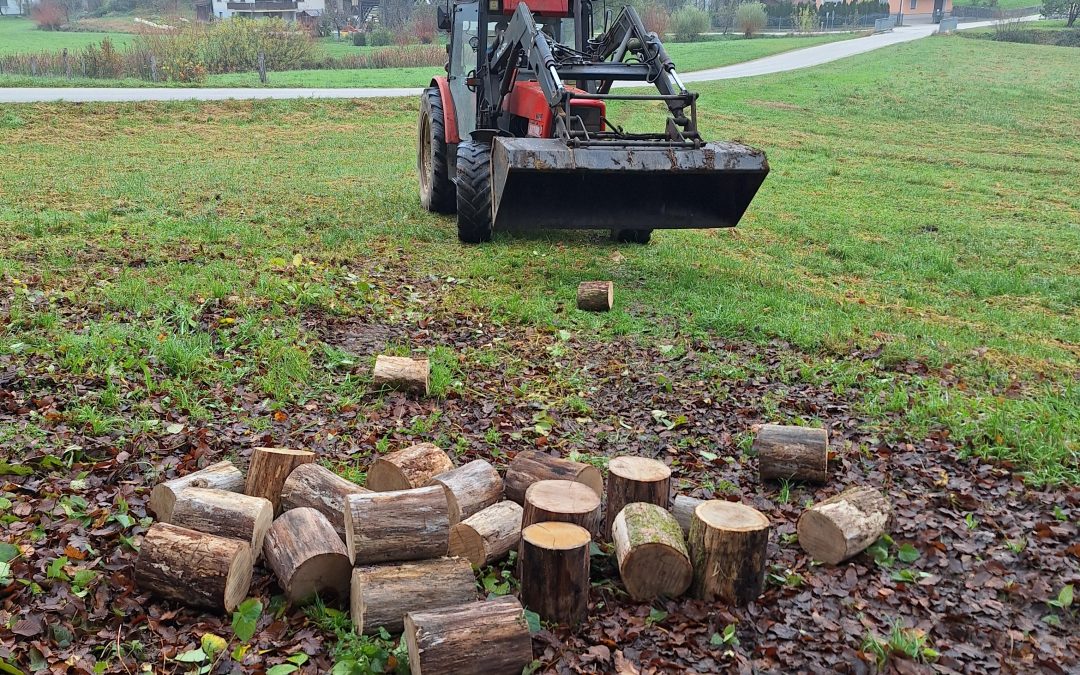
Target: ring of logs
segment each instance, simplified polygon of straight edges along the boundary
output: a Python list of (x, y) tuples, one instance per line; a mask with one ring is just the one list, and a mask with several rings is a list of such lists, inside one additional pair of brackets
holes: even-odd
[(835, 565), (863, 551), (877, 540), (886, 531), (891, 515), (891, 505), (884, 495), (872, 487), (861, 486), (849, 489), (812, 506), (801, 514), (797, 524), (798, 540), (802, 548), (816, 560)]
[(455, 525), (450, 529), (449, 548), (449, 555), (466, 557), (474, 566), (481, 567), (500, 559), (518, 546), (520, 536), (523, 508), (514, 502), (508, 500), (492, 505)]
[(683, 532), (684, 536), (688, 535), (694, 511), (704, 500), (683, 495), (676, 495), (672, 502), (671, 513), (675, 518)]
[(414, 359), (406, 357), (398, 357), (382, 355), (377, 355), (372, 377), (375, 387), (385, 387), (425, 396), (429, 393), (430, 383), (430, 363), (428, 359)]
[(290, 602), (302, 602), (317, 593), (329, 592), (342, 598), (347, 595), (352, 566), (345, 547), (329, 520), (320, 512), (312, 508), (303, 507), (287, 511), (274, 521), (264, 541), (264, 555)]
[(671, 469), (662, 462), (650, 458), (630, 456), (621, 456), (612, 459), (609, 463), (609, 473), (607, 485), (607, 500), (604, 530), (610, 537), (610, 528), (614, 519), (624, 506), (630, 503), (641, 502), (655, 504), (666, 510), (671, 506)]
[(567, 522), (581, 526), (591, 534), (598, 533), (601, 519), (601, 500), (591, 488), (585, 484), (567, 480), (543, 480), (532, 484), (526, 491), (522, 522), (522, 529), (539, 522)]
[(449, 515), (445, 492), (439, 485), (407, 490), (348, 495), (344, 517), (347, 551), (354, 565), (425, 559), (446, 556), (449, 543)]
[(162, 597), (230, 613), (246, 597), (252, 577), (253, 565), (251, 548), (247, 542), (208, 534), (165, 523), (155, 523), (144, 535), (134, 569), (134, 578), (139, 587), (155, 592)]
[(173, 507), (172, 524), (202, 532), (249, 542), (254, 559), (258, 559), (261, 553), (264, 538), (273, 521), (273, 506), (267, 499), (238, 493), (214, 489), (189, 487), (178, 495)]
[(589, 580), (591, 535), (585, 528), (566, 522), (540, 522), (522, 529), (519, 556), (519, 578), (521, 586), (521, 600), (524, 606), (536, 612), (542, 619), (570, 626), (577, 625), (587, 615), (590, 585)]
[(588, 485), (598, 496), (602, 497), (604, 490), (603, 476), (597, 468), (587, 464), (557, 457), (538, 451), (522, 451), (517, 454), (507, 469), (504, 482), (506, 498), (523, 505), (525, 492), (531, 484), (541, 480), (570, 480)]
[(445, 490), (448, 502), (450, 522), (453, 526), (499, 501), (503, 494), (503, 481), (496, 469), (486, 461), (478, 459), (459, 467), (434, 476), (429, 484), (439, 484)]
[(280, 496), (284, 483), (296, 467), (302, 464), (314, 462), (316, 456), (313, 452), (283, 448), (270, 448), (260, 447), (254, 449), (250, 459), (244, 492), (249, 495), (269, 499), (274, 507), (275, 515), (280, 513)]
[(375, 492), (382, 492), (402, 490), (427, 486), (435, 476), (451, 471), (454, 467), (447, 453), (431, 443), (420, 443), (376, 458), (368, 471), (366, 479), (366, 487)]
[(798, 480), (816, 483), (826, 483), (828, 478), (828, 435), (826, 430), (804, 427), (767, 424), (761, 427), (753, 442), (752, 448), (758, 456), (759, 476), (761, 480), (771, 479), (782, 480)]
[(229, 461), (222, 461), (181, 477), (160, 483), (153, 488), (148, 505), (156, 516), (158, 522), (171, 523), (174, 504), (178, 495), (185, 489), (189, 487), (209, 488), (234, 492), (244, 492), (244, 474)]
[(531, 637), (521, 604), (513, 596), (504, 596), (490, 601), (469, 603), (420, 612), (411, 612), (405, 615), (403, 638), (406, 642), (409, 654), (409, 663), (413, 675), (444, 675), (474, 673), (486, 675), (520, 675), (522, 671), (533, 659)]
[(612, 537), (621, 578), (631, 598), (640, 601), (650, 601), (660, 597), (676, 598), (687, 590), (693, 579), (693, 570), (682, 532), (675, 517), (661, 507), (654, 504), (636, 502), (626, 505), (615, 518), (612, 525)]
[(345, 540), (344, 517), (346, 497), (351, 494), (362, 494), (371, 492), (349, 481), (316, 462), (299, 465), (290, 473), (281, 490), (281, 506), (284, 511), (299, 508), (313, 508), (321, 513), (329, 520), (340, 537)]
[(737, 503), (717, 500), (702, 502), (695, 510), (689, 534), (689, 551), (694, 570), (693, 595), (702, 600), (722, 600), (729, 603), (743, 605), (757, 598), (764, 589), (770, 523), (767, 517), (752, 507)]
[(407, 613), (472, 602), (476, 599), (476, 580), (469, 562), (459, 558), (437, 558), (429, 560), (385, 565), (358, 567), (353, 570), (350, 597), (350, 614), (358, 634), (375, 634), (382, 627), (391, 633), (400, 633), (403, 629), (403, 617)]

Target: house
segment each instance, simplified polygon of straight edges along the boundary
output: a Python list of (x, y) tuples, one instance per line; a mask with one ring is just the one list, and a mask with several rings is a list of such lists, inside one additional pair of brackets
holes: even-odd
[(31, 2), (28, 0), (0, 0), (0, 15), (7, 16), (11, 16), (18, 15), (29, 12)]
[(941, 18), (951, 15), (953, 8), (953, 0), (889, 0), (890, 16), (896, 16), (900, 24), (924, 23), (939, 22)]
[(320, 15), (325, 11), (325, 0), (212, 0), (212, 10), (214, 18), (226, 18), (237, 16), (253, 18), (266, 17), (280, 18), (290, 21), (298, 20), (302, 15), (310, 17)]

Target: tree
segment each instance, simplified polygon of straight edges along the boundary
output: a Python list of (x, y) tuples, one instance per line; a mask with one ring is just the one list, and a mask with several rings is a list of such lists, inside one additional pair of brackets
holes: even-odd
[(1080, 17), (1080, 0), (1044, 0), (1042, 12), (1044, 16), (1064, 16), (1067, 21), (1067, 27), (1073, 27), (1078, 17)]
[(750, 38), (756, 33), (761, 31), (767, 23), (767, 16), (764, 4), (757, 2), (748, 2), (742, 4), (737, 8), (735, 18), (735, 23), (739, 31), (743, 33), (745, 37)]
[(672, 26), (677, 42), (689, 42), (696, 41), (702, 33), (706, 32), (710, 26), (709, 15), (702, 10), (687, 5), (675, 12), (671, 18)]

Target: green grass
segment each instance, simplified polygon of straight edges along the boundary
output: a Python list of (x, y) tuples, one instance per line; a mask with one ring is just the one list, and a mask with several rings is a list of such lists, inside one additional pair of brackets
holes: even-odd
[[(997, 9), (1008, 10), (1035, 7), (1041, 7), (1042, 3), (1036, 0), (998, 0)], [(963, 6), (981, 6), (974, 2), (967, 2), (960, 0), (953, 4), (958, 7)]]
[[(789, 343), (803, 355), (785, 367), (794, 379), (857, 389), (864, 414), (915, 440), (943, 427), (967, 451), (1010, 461), (1037, 482), (1079, 484), (1080, 417), (1080, 192), (1080, 126), (1079, 51), (946, 37), (912, 42), (810, 70), (701, 85), (700, 122), (708, 139), (735, 138), (767, 150), (773, 171), (738, 230), (659, 232), (650, 246), (613, 245), (597, 232), (500, 236), (491, 245), (464, 248), (455, 242), (453, 219), (422, 212), (416, 200), (414, 158), (415, 100), (0, 106), (0, 163), (23, 167), (0, 182), (0, 271), (12, 293), (1, 307), (9, 319), (0, 330), (0, 352), (96, 378), (124, 380), (168, 395), (191, 414), (229, 414), (206, 390), (216, 382), (247, 381), (278, 405), (359, 395), (364, 384), (334, 368), (340, 360), (298, 316), (385, 311), (356, 263), (379, 258), (397, 274), (455, 280), (439, 305), (475, 309), (490, 321), (568, 331), (589, 340), (630, 333), (645, 341), (671, 345), (673, 333)], [(599, 317), (564, 311), (582, 278), (613, 279), (618, 290), (617, 310)], [(442, 388), (468, 387), (470, 369), (484, 354), (434, 352)], [(622, 105), (609, 110), (612, 120), (641, 127), (660, 110)], [(85, 423), (106, 429), (118, 424), (106, 405), (80, 411)], [(733, 388), (760, 365), (716, 362)], [(575, 373), (562, 373), (555, 395), (568, 396), (582, 389)], [(891, 365), (922, 363), (928, 372), (911, 376)], [(60, 311), (71, 303), (92, 310), (87, 317)], [(878, 348), (882, 355), (865, 361), (847, 355)], [(132, 255), (146, 262), (126, 267)]]
[[(1018, 23), (1010, 22), (1007, 24), (1011, 27), (1014, 25), (1021, 30), (1037, 29), (1042, 30), (1066, 30), (1067, 27), (1065, 19), (1052, 19), (1048, 20), (1027, 21)], [(998, 29), (994, 26), (985, 26), (980, 28), (965, 29), (964, 33), (974, 34), (995, 33)], [(1077, 24), (1076, 29), (1080, 30), (1080, 24)]]
[(135, 35), (124, 33), (80, 32), (66, 31), (43, 31), (38, 29), (31, 19), (20, 17), (0, 17), (0, 55), (6, 54), (49, 51), (60, 51), (65, 48), (72, 50), (81, 49), (91, 44), (97, 44), (107, 37), (117, 47), (125, 46), (134, 40)]

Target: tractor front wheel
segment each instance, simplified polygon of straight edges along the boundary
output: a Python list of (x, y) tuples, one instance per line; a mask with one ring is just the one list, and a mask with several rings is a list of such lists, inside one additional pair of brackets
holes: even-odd
[(459, 143), (457, 151), (457, 220), (459, 240), (464, 243), (478, 243), (490, 241), (492, 237), (493, 217), (491, 190), (491, 144), (469, 140)]
[(453, 213), (455, 208), (454, 186), (449, 174), (448, 147), (446, 137), (443, 104), (438, 87), (425, 88), (421, 98), (420, 113), (418, 124), (418, 148), (417, 165), (420, 187), (420, 197), (422, 206), (429, 211), (448, 214)]

